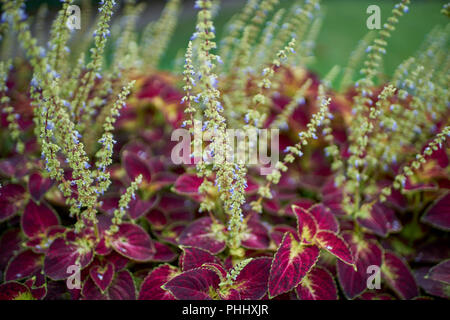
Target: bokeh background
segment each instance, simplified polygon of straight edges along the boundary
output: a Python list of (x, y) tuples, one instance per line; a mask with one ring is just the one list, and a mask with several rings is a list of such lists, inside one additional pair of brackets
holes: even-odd
[[(359, 41), (368, 31), (366, 21), (369, 15), (365, 12), (368, 6), (373, 4), (380, 5), (382, 24), (389, 15), (391, 10), (397, 1), (389, 0), (322, 0), (322, 7), (325, 11), (325, 18), (317, 40), (315, 53), (316, 59), (309, 67), (323, 77), (335, 64), (343, 67), (347, 64), (349, 56)], [(415, 53), (429, 31), (437, 24), (444, 25), (448, 23), (448, 19), (440, 11), (442, 7), (447, 1), (439, 0), (412, 0), (409, 13), (404, 16), (389, 43), (388, 50), (384, 66), (386, 75), (390, 75), (402, 60)], [(194, 29), (196, 18), (196, 11), (193, 7), (194, 0), (184, 0), (182, 12), (180, 16), (178, 25), (166, 54), (161, 61), (161, 68), (170, 70), (173, 66), (174, 59), (179, 51), (184, 49)], [(223, 33), (226, 22), (245, 5), (246, 0), (222, 0), (220, 14), (214, 19), (219, 40)], [(166, 0), (150, 0), (148, 1), (137, 1), (147, 3), (147, 8), (139, 21), (140, 31), (144, 28), (147, 23), (158, 18)], [(47, 4), (50, 11), (50, 16), (55, 13), (61, 6), (59, 0), (44, 1), (38, 0), (27, 0), (27, 5), (30, 15), (37, 11), (41, 4)], [(280, 7), (290, 7), (294, 0), (280, 0)], [(97, 6), (100, 1), (92, 1), (92, 6)], [(115, 17), (120, 16), (120, 7)], [(80, 0), (74, 2), (80, 5)]]

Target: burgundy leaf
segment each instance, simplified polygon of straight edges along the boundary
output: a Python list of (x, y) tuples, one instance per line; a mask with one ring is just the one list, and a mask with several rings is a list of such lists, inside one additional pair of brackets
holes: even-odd
[(330, 253), (349, 265), (353, 265), (353, 258), (352, 253), (348, 245), (342, 237), (331, 231), (319, 231), (316, 235), (316, 240), (320, 247), (326, 250)]
[(139, 300), (173, 300), (176, 298), (168, 291), (161, 288), (166, 283), (172, 278), (178, 274), (178, 269), (170, 265), (163, 265), (156, 268), (150, 272), (143, 282), (139, 294)]
[(6, 176), (20, 178), (27, 174), (27, 169), (28, 171), (26, 164), (28, 164), (27, 160), (30, 158), (26, 158), (23, 156), (14, 156), (12, 157), (0, 160), (0, 173), (1, 173)]
[(435, 159), (441, 168), (446, 168), (449, 164), (449, 159), (446, 150), (445, 145), (444, 147), (440, 146), (437, 150), (433, 150), (433, 153), (428, 157), (431, 159)]
[(429, 294), (435, 296), (440, 297), (446, 299), (450, 299), (450, 285), (442, 282), (431, 279), (427, 276), (431, 270), (427, 267), (423, 267), (415, 271), (415, 277), (419, 286)]
[(394, 210), (380, 203), (375, 203), (372, 207), (367, 216), (360, 216), (356, 219), (360, 225), (368, 229), (377, 235), (385, 237), (391, 232), (397, 232), (401, 230), (401, 225), (395, 214)]
[(132, 276), (130, 272), (126, 270), (124, 270), (117, 273), (110, 286), (108, 290), (108, 295), (111, 300), (136, 300), (136, 290)]
[(126, 257), (138, 261), (149, 261), (153, 256), (155, 249), (153, 244), (148, 234), (139, 226), (134, 224), (128, 223), (124, 223), (119, 226), (118, 232), (113, 235), (110, 243), (114, 250)]
[(0, 300), (32, 300), (34, 299), (30, 291), (27, 286), (18, 282), (12, 281), (11, 282), (7, 282), (0, 285)]
[(107, 245), (105, 237), (102, 237), (96, 246), (95, 250), (96, 254), (104, 256), (104, 255), (108, 255), (112, 250), (112, 248)]
[(428, 276), (431, 280), (440, 281), (446, 283), (450, 285), (450, 260), (446, 260), (431, 268)]
[[(179, 237), (179, 244), (186, 246), (192, 246), (204, 249), (209, 251), (213, 254), (217, 254), (225, 249), (225, 242), (222, 236), (221, 237), (224, 227), (213, 223), (210, 217), (205, 217), (197, 220), (190, 224), (187, 228), (183, 230)], [(214, 229), (218, 229), (220, 231), (215, 231)]]
[(119, 271), (125, 268), (127, 265), (129, 261), (128, 258), (125, 257), (121, 255), (114, 251), (111, 252), (111, 253), (106, 256), (105, 257), (105, 261), (110, 262), (114, 265), (114, 267), (115, 271)]
[(217, 289), (220, 282), (219, 276), (215, 271), (205, 268), (197, 268), (180, 273), (182, 274), (177, 275), (166, 283), (163, 287), (171, 293), (176, 299), (183, 300), (211, 300), (210, 292)]
[(114, 269), (114, 265), (110, 262), (104, 266), (96, 265), (91, 267), (89, 271), (89, 274), (91, 278), (97, 287), (104, 293), (111, 283), (113, 279), (115, 270)]
[(160, 242), (155, 241), (154, 244), (155, 250), (156, 250), (151, 259), (151, 261), (158, 262), (169, 262), (174, 260), (177, 256), (177, 254), (172, 251), (169, 246), (166, 245)]
[(44, 235), (46, 234), (46, 232), (50, 227), (59, 225), (59, 221), (58, 217), (54, 211), (48, 206), (45, 203), (37, 204), (33, 201), (29, 201), (25, 209), (21, 219), (22, 230), (27, 236), (31, 238)]
[(426, 242), (425, 244), (421, 245), (417, 248), (415, 258), (414, 256), (414, 261), (420, 263), (433, 263), (435, 264), (450, 258), (450, 239), (436, 238), (435, 240), (431, 240)]
[(185, 197), (172, 193), (164, 193), (161, 197), (158, 206), (159, 209), (165, 212), (169, 212), (175, 210), (182, 209), (186, 207), (186, 202)]
[(0, 222), (4, 221), (10, 218), (19, 212), (20, 208), (22, 208), (24, 196), (25, 196), (25, 189), (21, 185), (15, 184), (9, 184), (0, 187)]
[(249, 249), (262, 250), (267, 249), (270, 243), (270, 240), (267, 229), (260, 223), (256, 221), (250, 220), (247, 224), (247, 229), (244, 234), (242, 242), (242, 246)]
[[(387, 202), (391, 203), (393, 206), (399, 210), (403, 210), (407, 205), (407, 201), (405, 195), (402, 194), (401, 191), (393, 189), (391, 193), (392, 194), (387, 197)], [(388, 184), (381, 186), (384, 187), (390, 185), (390, 182), (388, 182)]]
[(297, 206), (293, 206), (292, 209), (297, 219), (298, 234), (302, 242), (306, 242), (308, 243), (312, 241), (315, 236), (318, 229), (317, 224), (314, 217), (306, 210), (302, 208)]
[(26, 245), (27, 247), (32, 249), (34, 252), (39, 253), (45, 253), (55, 239), (61, 236), (66, 230), (66, 228), (62, 226), (58, 225), (50, 227), (46, 230), (46, 234), (42, 234), (38, 236), (27, 241), (26, 240)]
[(136, 195), (134, 199), (131, 199), (129, 203), (128, 214), (129, 215), (131, 219), (137, 219), (142, 216), (144, 215), (152, 209), (156, 202), (157, 198), (153, 197), (148, 200), (143, 200), (138, 196), (140, 195)]
[(331, 213), (330, 209), (329, 209), (322, 204), (318, 204), (313, 206), (309, 209), (310, 214), (314, 217), (317, 223), (318, 229), (323, 230), (327, 230), (332, 231), (336, 233), (338, 233), (339, 229), (339, 226), (335, 216)]
[(251, 194), (255, 193), (258, 190), (259, 186), (257, 182), (251, 177), (248, 177), (247, 182), (247, 187), (245, 188), (245, 192), (250, 195)]
[(151, 172), (149, 167), (146, 162), (139, 157), (139, 156), (134, 153), (130, 152), (124, 152), (122, 158), (122, 163), (124, 168), (127, 173), (129, 178), (133, 181), (141, 174), (143, 179), (143, 184), (149, 184), (151, 181)]
[(146, 220), (150, 223), (151, 227), (160, 230), (164, 228), (167, 224), (167, 219), (164, 213), (160, 210), (156, 208), (155, 208), (151, 210), (145, 215)]
[(222, 278), (226, 278), (227, 276), (227, 272), (225, 268), (222, 263), (206, 262), (204, 263), (203, 263), (202, 267), (205, 268), (212, 270), (222, 277)]
[(89, 265), (93, 258), (93, 251), (89, 244), (83, 239), (77, 239), (74, 241), (68, 241), (62, 238), (55, 239), (49, 248), (44, 261), (44, 271), (47, 276), (54, 280), (62, 280), (67, 278), (72, 274), (67, 270), (69, 266), (80, 264), (79, 265), (81, 269)]
[(228, 289), (230, 290), (226, 290), (226, 292), (224, 293), (219, 292), (219, 295), (222, 300), (240, 300), (242, 299), (240, 294), (239, 291), (238, 291), (234, 289)]
[(280, 213), (281, 209), (281, 207), (277, 199), (268, 199), (264, 201), (263, 206), (265, 211), (272, 214), (277, 215)]
[(5, 281), (11, 281), (26, 278), (33, 275), (42, 270), (43, 262), (43, 255), (37, 254), (30, 250), (25, 250), (13, 258), (9, 263), (5, 271)]
[(107, 197), (102, 199), (100, 209), (104, 212), (106, 213), (113, 214), (114, 212), (118, 207), (120, 198), (116, 197)]
[(270, 236), (273, 241), (277, 247), (279, 246), (283, 239), (285, 233), (288, 232), (292, 234), (297, 241), (299, 241), (298, 237), (297, 230), (293, 228), (290, 226), (283, 225), (279, 225), (273, 227), (270, 233)]
[(198, 189), (203, 182), (203, 178), (199, 177), (195, 174), (191, 174), (185, 173), (178, 177), (174, 184), (173, 188), (175, 192), (185, 195), (194, 196), (199, 194)]
[(30, 175), (28, 183), (28, 189), (32, 197), (36, 202), (40, 202), (42, 198), (49, 189), (53, 186), (53, 182), (51, 179), (43, 177), (40, 173), (36, 172)]
[(160, 172), (153, 175), (152, 178), (152, 188), (156, 191), (158, 191), (167, 186), (172, 185), (174, 184), (179, 175), (171, 172), (165, 171), (164, 172)]
[(233, 286), (239, 293), (241, 299), (246, 300), (258, 300), (262, 298), (267, 293), (268, 287), (268, 282), (272, 260), (271, 258), (254, 258), (244, 267), (236, 278), (234, 282)]
[(315, 203), (311, 200), (306, 198), (304, 199), (300, 199), (296, 198), (295, 200), (288, 203), (284, 208), (284, 210), (287, 216), (290, 216), (294, 217), (295, 215), (294, 211), (293, 210), (293, 206), (299, 207), (305, 210), (309, 210), (314, 204)]
[(391, 288), (397, 293), (400, 298), (405, 299), (411, 299), (419, 295), (419, 291), (415, 280), (406, 262), (405, 262), (398, 256), (391, 252), (385, 252), (383, 258), (382, 275)]
[(326, 269), (319, 267), (315, 266), (303, 279), (300, 283), (296, 288), (297, 297), (301, 300), (338, 300), (337, 289), (334, 280), (332, 276)]
[(108, 300), (109, 298), (107, 294), (102, 293), (98, 286), (95, 283), (92, 279), (92, 278), (88, 277), (84, 283), (81, 292), (82, 297), (86, 300)]
[[(54, 281), (48, 278), (47, 283), (47, 293), (45, 299), (48, 300), (62, 300), (67, 299), (67, 283), (64, 281)], [(96, 288), (94, 284), (94, 288)], [(98, 288), (97, 289), (99, 292)]]
[(296, 241), (290, 233), (286, 233), (274, 257), (270, 271), (269, 282), (269, 296), (274, 297), (291, 290), (297, 285), (315, 264), (319, 255), (319, 249), (315, 246), (305, 246)]
[(406, 180), (404, 188), (404, 191), (427, 191), (436, 190), (437, 188), (437, 184), (433, 182), (419, 183), (421, 182), (417, 183), (412, 182), (410, 178), (408, 177)]
[(190, 208), (182, 208), (178, 209), (175, 209), (168, 212), (167, 211), (167, 216), (169, 220), (179, 222), (185, 222), (183, 221), (189, 222), (193, 220), (194, 218), (193, 214), (192, 213), (189, 209)]
[(337, 216), (341, 216), (345, 215), (345, 211), (342, 208), (343, 193), (341, 189), (335, 186), (334, 178), (332, 178), (325, 184), (322, 190), (322, 203), (331, 210), (332, 213)]
[(422, 218), (422, 221), (428, 223), (437, 228), (445, 230), (450, 232), (450, 193), (448, 193), (436, 201), (430, 209), (426, 212)]
[(187, 228), (185, 223), (177, 222), (169, 225), (165, 226), (165, 228), (161, 230), (153, 230), (157, 237), (163, 241), (174, 245), (177, 246), (179, 245), (178, 241), (179, 237), (186, 228)]
[(36, 286), (36, 277), (32, 277), (25, 281), (25, 284), (29, 289), (33, 297), (37, 300), (41, 300), (45, 298), (47, 294), (47, 287), (46, 283), (45, 283), (40, 286)]
[(372, 265), (377, 266), (381, 268), (382, 260), (382, 251), (376, 243), (360, 239), (356, 240), (350, 233), (345, 233), (343, 236), (347, 243), (349, 243), (355, 259), (356, 270), (351, 266), (341, 261), (337, 261), (337, 268), (339, 281), (345, 296), (349, 299), (353, 299), (359, 295), (365, 290), (367, 289), (367, 280), (369, 275), (367, 273), (368, 267)]
[(182, 271), (186, 271), (200, 267), (205, 263), (212, 263), (221, 264), (221, 262), (218, 258), (213, 255), (208, 251), (203, 249), (192, 247), (182, 247), (183, 252), (180, 258), (180, 263)]
[(21, 233), (19, 229), (11, 229), (4, 232), (0, 238), (0, 270), (4, 270), (10, 259), (14, 256), (15, 252), (21, 249), (20, 245), (22, 241), (21, 237)]
[[(140, 156), (141, 158), (146, 159), (151, 159), (151, 150), (148, 144), (145, 143), (141, 141), (132, 139), (123, 147), (122, 152), (130, 152)], [(161, 139), (162, 137), (160, 134), (157, 139)]]

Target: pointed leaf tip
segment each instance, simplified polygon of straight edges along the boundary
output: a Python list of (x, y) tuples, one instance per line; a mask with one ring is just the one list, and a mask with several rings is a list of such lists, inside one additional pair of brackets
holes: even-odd
[(319, 256), (319, 248), (314, 245), (303, 245), (295, 240), (291, 233), (286, 233), (273, 259), (270, 271), (269, 280), (269, 296), (274, 297), (291, 290), (296, 286), (315, 264)]
[(306, 210), (300, 207), (293, 205), (292, 209), (297, 219), (298, 235), (302, 242), (306, 242), (307, 243), (311, 242), (314, 238), (318, 230), (316, 219)]
[(353, 256), (349, 246), (342, 237), (331, 231), (319, 231), (316, 235), (316, 241), (320, 247), (324, 249), (339, 259), (355, 268)]

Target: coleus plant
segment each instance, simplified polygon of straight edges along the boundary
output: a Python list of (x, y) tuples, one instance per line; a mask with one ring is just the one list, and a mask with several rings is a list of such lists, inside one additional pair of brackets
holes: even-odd
[[(93, 45), (90, 32), (74, 37), (66, 27), (71, 1), (65, 1), (52, 27), (50, 42), (42, 47), (32, 34), (22, 1), (2, 1), (1, 35), (11, 42), (14, 32), (26, 56), (0, 62), (1, 127), (0, 168), (0, 299), (221, 299), (226, 300), (289, 299), (312, 300), (361, 299), (368, 300), (450, 298), (449, 259), (450, 202), (448, 166), (449, 107), (448, 100), (448, 27), (437, 27), (424, 42), (423, 49), (400, 65), (391, 80), (383, 78), (379, 69), (391, 33), (408, 8), (409, 1), (400, 1), (376, 37), (372, 34), (361, 41), (344, 72), (341, 92), (329, 87), (339, 69), (333, 68), (323, 80), (305, 68), (313, 52), (310, 44), (323, 17), (318, 0), (294, 1), (290, 12), (277, 8), (278, 0), (250, 0), (232, 21), (217, 50), (213, 17), (219, 13), (219, 1), (197, 0), (198, 22), (186, 52), (182, 75), (158, 71), (157, 66), (173, 31), (181, 1), (169, 0), (160, 19), (147, 27), (141, 39), (135, 34), (135, 22), (143, 7), (129, 0), (123, 9), (124, 30), (109, 28), (115, 0), (100, 1)], [(224, 134), (227, 128), (281, 129), (279, 150), (284, 156), (267, 177), (259, 175), (260, 167), (232, 163), (175, 165), (170, 158), (175, 144), (170, 133), (183, 126), (193, 134), (193, 121), (204, 118), (206, 129), (214, 128)], [(375, 266), (381, 285), (369, 287), (369, 271)], [(365, 56), (360, 80), (352, 84), (354, 69)], [(112, 64), (104, 63), (106, 42), (113, 46)], [(91, 46), (90, 59), (85, 59), (85, 51)]]

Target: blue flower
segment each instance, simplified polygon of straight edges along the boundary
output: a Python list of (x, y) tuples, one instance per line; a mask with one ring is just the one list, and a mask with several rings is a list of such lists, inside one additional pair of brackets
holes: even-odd
[(397, 123), (394, 121), (392, 126), (392, 130), (395, 131), (397, 130)]
[(303, 97), (301, 97), (297, 99), (297, 103), (301, 105), (303, 105), (305, 102), (305, 98)]
[(46, 56), (46, 52), (44, 48), (42, 47), (40, 47), (39, 50), (39, 55), (42, 59), (43, 58)]
[(215, 88), (217, 88), (218, 82), (217, 78), (215, 76), (211, 76), (210, 81), (211, 79), (211, 85)]
[(33, 77), (31, 81), (31, 85), (34, 87), (37, 87), (38, 85), (38, 83), (35, 77)]

